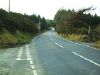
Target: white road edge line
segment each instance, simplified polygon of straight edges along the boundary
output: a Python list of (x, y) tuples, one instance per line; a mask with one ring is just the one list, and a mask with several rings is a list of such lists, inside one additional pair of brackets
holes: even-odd
[(26, 52), (26, 55), (30, 55), (30, 52)]
[(100, 50), (100, 49), (94, 47), (88, 46), (90, 45), (85, 45), (78, 43), (74, 42), (70, 40), (68, 40), (60, 36), (60, 37), (59, 36), (58, 34), (57, 36), (62, 39), (66, 41), (68, 41), (74, 44), (85, 46), (96, 50)]
[(71, 52), (74, 54), (77, 56), (78, 56), (84, 59), (85, 60), (90, 62), (94, 64), (99, 67), (100, 67), (100, 64), (97, 63), (81, 55), (75, 52)]
[(27, 58), (27, 60), (31, 60), (31, 58)]
[(36, 75), (37, 75), (37, 74), (36, 70), (33, 70), (33, 74)]
[(30, 46), (26, 45), (26, 50), (27, 60), (29, 60), (31, 69), (33, 70), (33, 75), (37, 75), (37, 73), (35, 69), (35, 66), (33, 65), (33, 61), (32, 61), (30, 52), (29, 47)]
[(21, 58), (17, 58), (16, 60), (21, 60)]
[(33, 63), (31, 59), (30, 62), (31, 66)]
[(35, 70), (35, 66), (33, 65), (31, 65), (31, 67), (34, 71)]
[(88, 47), (96, 50), (100, 50), (100, 49), (95, 48), (88, 45), (84, 45), (79, 43), (70, 42), (78, 45), (79, 45)]
[(65, 48), (63, 46), (55, 42), (55, 44), (61, 47), (61, 48)]
[(19, 50), (19, 52), (23, 52), (23, 50)]
[(30, 53), (30, 51), (26, 51), (26, 53)]
[(23, 51), (23, 47), (20, 47), (20, 49), (17, 56), (16, 60), (21, 60), (21, 58)]
[[(100, 49), (98, 49), (94, 47), (88, 46), (90, 45), (85, 45), (78, 43), (73, 42), (69, 40), (66, 41), (68, 41), (74, 44), (75, 44), (87, 47), (97, 50), (100, 50)], [(63, 39), (65, 40), (64, 37)]]
[(22, 52), (19, 52), (18, 55), (22, 55)]

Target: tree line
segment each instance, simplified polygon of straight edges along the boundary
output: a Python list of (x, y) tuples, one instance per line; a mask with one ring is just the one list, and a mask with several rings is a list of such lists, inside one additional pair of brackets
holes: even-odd
[(36, 14), (30, 15), (24, 14), (13, 12), (7, 12), (6, 10), (0, 9), (0, 48), (8, 47), (12, 47), (21, 45), (27, 43), (28, 43), (32, 40), (35, 35), (37, 35), (37, 33), (42, 32), (46, 30), (48, 30), (48, 23), (47, 23), (45, 18), (40, 16), (41, 15), (34, 15)]
[(38, 25), (40, 20), (40, 22), (41, 26), (40, 24), (41, 28), (40, 30), (42, 30), (40, 31), (47, 29), (47, 25), (46, 21), (44, 17), (43, 18), (39, 16), (41, 15), (37, 15), (33, 14), (33, 15), (22, 14), (14, 12), (8, 12), (2, 9), (0, 9), (0, 31), (6, 30), (7, 31), (12, 32), (10, 33), (22, 32), (26, 32), (33, 33), (34, 31), (34, 33), (38, 32)]
[(100, 16), (96, 15), (98, 14), (92, 15), (91, 15), (89, 11), (91, 11), (95, 10), (91, 7), (87, 8), (84, 8), (77, 11), (76, 12), (73, 8), (73, 10), (67, 9), (69, 10), (63, 9), (58, 10), (55, 16), (54, 21), (56, 24), (56, 31), (59, 33), (63, 33), (67, 35), (70, 34), (81, 34), (86, 35), (86, 39), (87, 38), (90, 40), (94, 41), (100, 39), (99, 36), (100, 38)]

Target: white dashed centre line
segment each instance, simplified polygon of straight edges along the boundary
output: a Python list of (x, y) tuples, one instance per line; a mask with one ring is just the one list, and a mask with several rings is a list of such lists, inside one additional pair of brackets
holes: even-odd
[(90, 62), (99, 67), (100, 67), (100, 64), (97, 63), (81, 55), (75, 52), (71, 52), (77, 56), (79, 56), (79, 57), (84, 59), (85, 60)]
[(55, 44), (62, 48), (65, 48), (63, 46), (55, 42)]

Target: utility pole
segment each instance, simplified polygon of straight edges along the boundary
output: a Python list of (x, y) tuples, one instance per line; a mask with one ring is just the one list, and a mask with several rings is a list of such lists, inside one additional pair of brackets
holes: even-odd
[(9, 1), (8, 12), (10, 12), (10, 0)]

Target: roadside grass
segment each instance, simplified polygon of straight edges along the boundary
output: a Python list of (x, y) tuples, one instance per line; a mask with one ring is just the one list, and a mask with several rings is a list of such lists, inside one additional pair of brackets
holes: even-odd
[(17, 46), (22, 44), (29, 43), (33, 37), (34, 36), (29, 33), (25, 33), (21, 32), (13, 34), (9, 32), (0, 32), (0, 48), (4, 48), (8, 47), (6, 48), (11, 47)]
[(1, 34), (0, 37), (0, 41), (7, 43), (7, 42), (12, 43), (16, 42), (16, 40), (14, 36), (10, 33), (9, 32), (5, 32)]
[(28, 33), (23, 33), (21, 32), (14, 35), (15, 39), (16, 37), (16, 42), (19, 43), (27, 43), (31, 41), (32, 37), (32, 35)]
[(84, 37), (85, 39), (85, 35), (79, 34), (80, 35), (76, 34), (68, 34), (68, 35), (60, 33), (60, 35), (66, 39), (73, 41), (77, 41), (81, 42), (85, 41)]
[(0, 35), (0, 48), (7, 47), (8, 47), (8, 44), (14, 44), (16, 41), (15, 37), (11, 34), (8, 32), (2, 32)]
[[(80, 35), (76, 34), (68, 34), (68, 35), (61, 33), (58, 34), (66, 39), (76, 42), (86, 42), (90, 40), (86, 39), (86, 35), (78, 34)], [(94, 42), (93, 47), (98, 48), (100, 48), (100, 40), (99, 41), (93, 42), (93, 44)]]
[(95, 41), (97, 42), (93, 45), (95, 46), (93, 47), (100, 48), (100, 40), (99, 41)]

